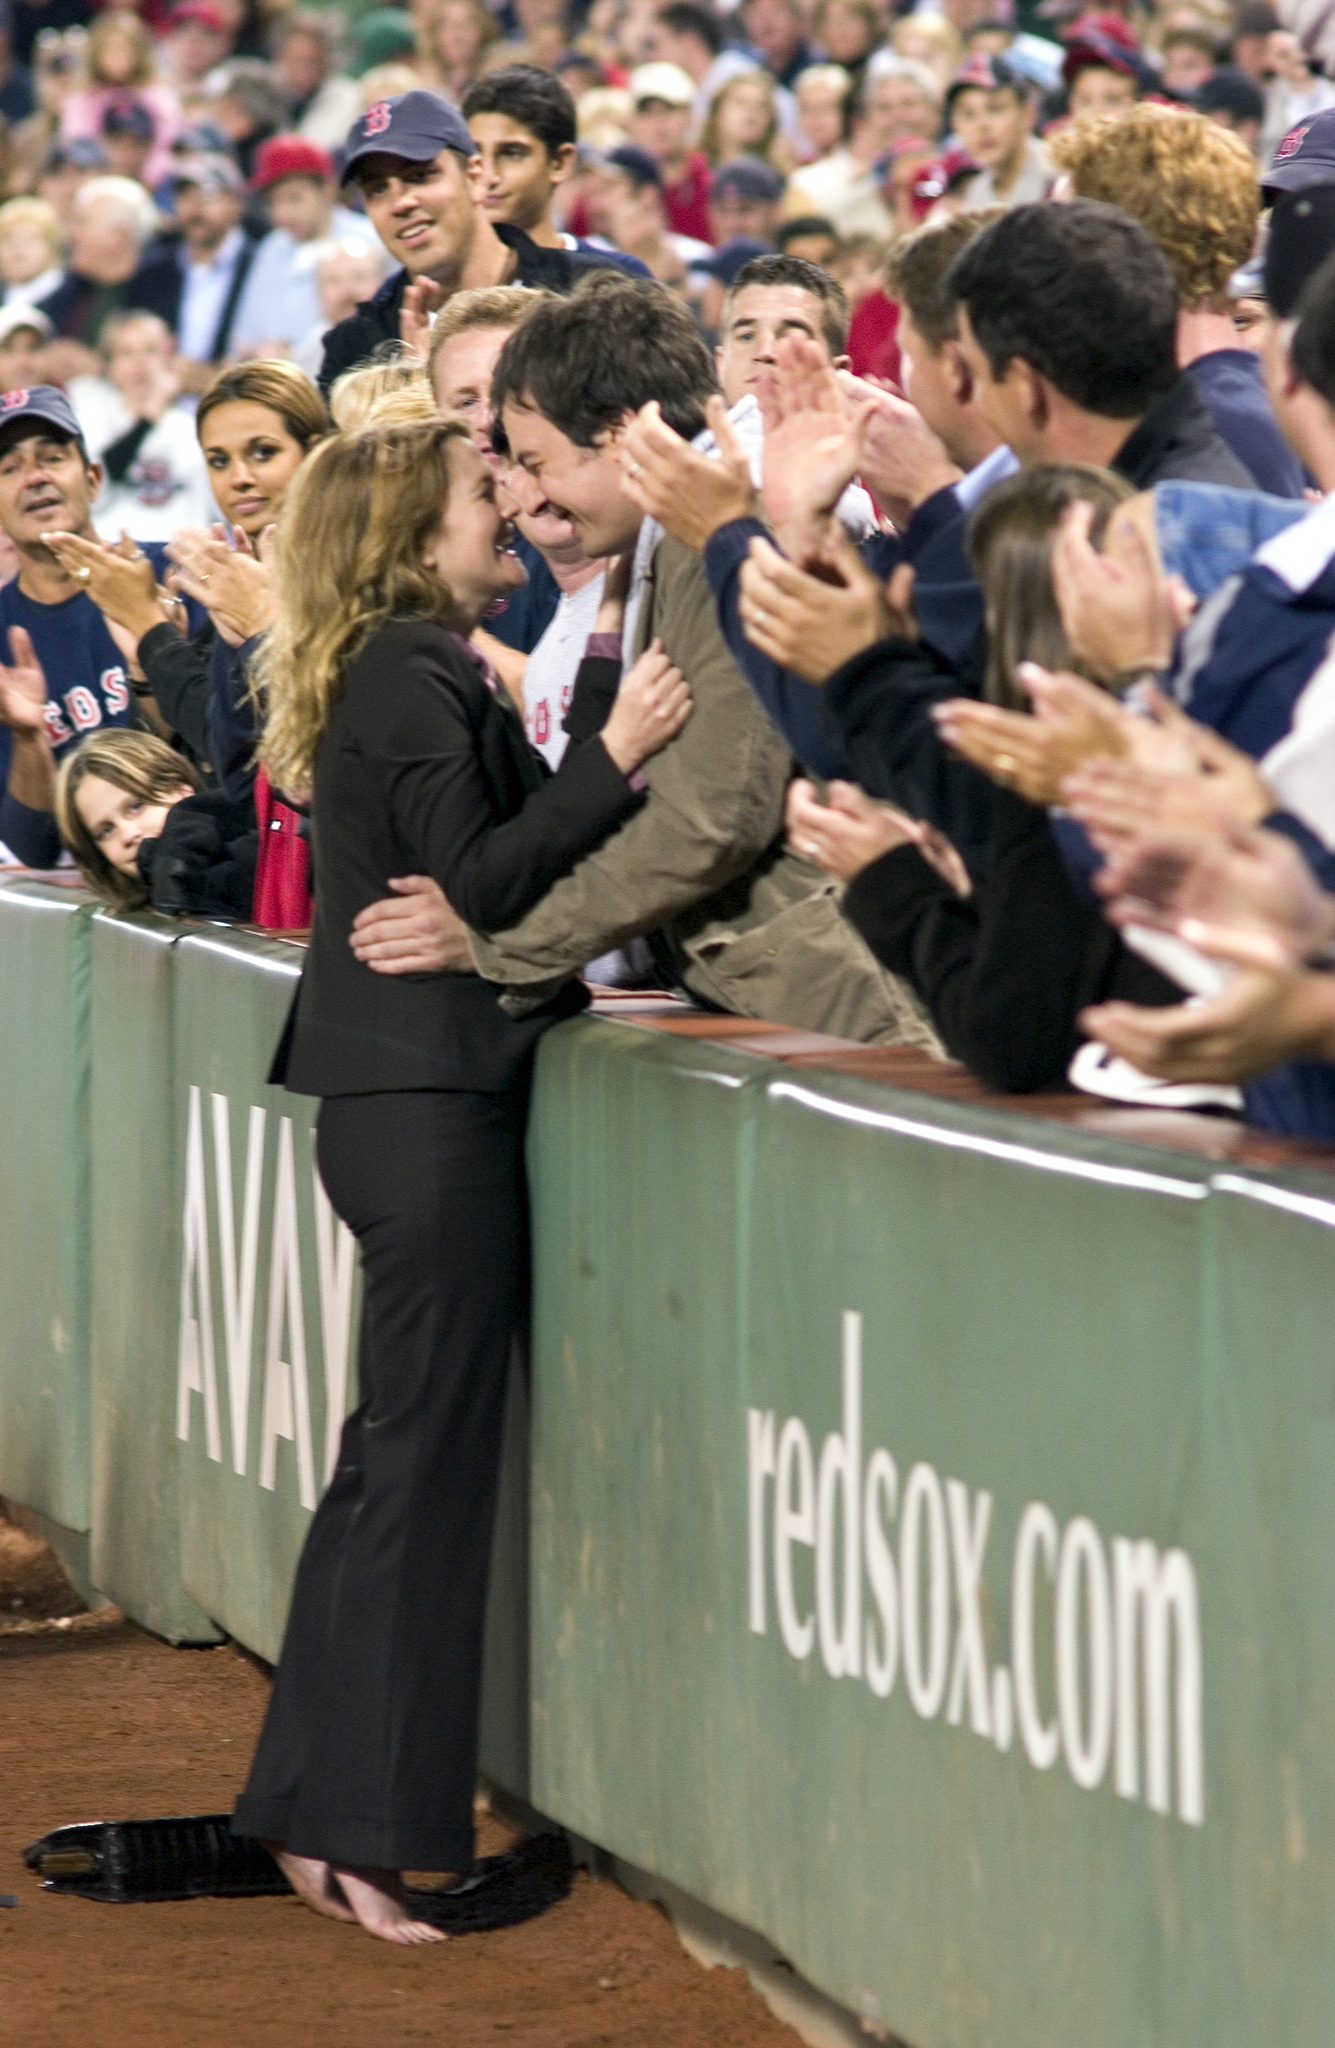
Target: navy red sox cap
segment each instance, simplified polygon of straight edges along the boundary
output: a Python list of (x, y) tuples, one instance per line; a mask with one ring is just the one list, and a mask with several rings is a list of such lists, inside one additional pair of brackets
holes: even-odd
[(12, 438), (9, 431), (16, 422), (41, 422), (57, 430), (65, 438), (76, 441), (83, 447), (82, 429), (72, 406), (64, 392), (54, 385), (46, 384), (6, 391), (0, 395), (0, 438), (7, 442)]
[(1261, 176), (1263, 193), (1300, 191), (1310, 186), (1335, 183), (1335, 109), (1312, 115), (1300, 122), (1281, 139), (1274, 152), (1270, 166)]
[(347, 134), (342, 175), (345, 182), (351, 177), (359, 161), (371, 155), (389, 155), (413, 162), (429, 162), (447, 148), (468, 159), (477, 154), (476, 145), (462, 116), (452, 104), (434, 93), (418, 89), (373, 102)]

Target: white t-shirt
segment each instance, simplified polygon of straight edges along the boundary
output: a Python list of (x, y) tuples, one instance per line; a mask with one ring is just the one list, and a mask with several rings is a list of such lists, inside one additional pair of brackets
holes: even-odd
[(558, 768), (569, 741), (561, 723), (570, 703), (579, 666), (594, 626), (603, 592), (606, 572), (601, 572), (573, 594), (562, 594), (555, 614), (528, 659), (524, 677), (525, 726), (529, 739), (554, 771)]
[[(138, 541), (166, 540), (184, 525), (207, 525), (219, 517), (196, 434), (192, 404), (177, 402), (148, 430), (125, 476), (118, 483), (108, 477), (91, 511), (101, 537), (114, 542), (123, 529)], [(67, 392), (82, 429), (89, 453), (95, 460), (134, 426), (134, 420), (115, 386), (101, 377), (82, 376), (71, 379)]]

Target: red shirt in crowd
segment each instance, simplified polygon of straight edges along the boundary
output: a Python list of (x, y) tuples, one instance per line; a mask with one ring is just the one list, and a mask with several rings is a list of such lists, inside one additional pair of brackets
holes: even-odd
[(896, 339), (899, 314), (898, 304), (877, 285), (863, 297), (851, 319), (848, 340), (848, 352), (854, 374), (865, 377), (877, 377), (898, 385), (900, 370), (900, 353)]
[(711, 168), (707, 157), (702, 152), (694, 152), (689, 158), (685, 174), (677, 185), (664, 185), (663, 198), (669, 228), (672, 233), (688, 236), (707, 243), (712, 241), (708, 208)]

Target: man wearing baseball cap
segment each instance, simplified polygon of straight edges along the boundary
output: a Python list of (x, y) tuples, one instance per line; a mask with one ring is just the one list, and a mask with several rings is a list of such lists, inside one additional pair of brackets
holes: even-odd
[(27, 866), (50, 867), (59, 859), (60, 844), (52, 813), (56, 762), (86, 734), (103, 726), (137, 724), (125, 662), (98, 607), (59, 562), (44, 537), (65, 531), (96, 539), (90, 508), (102, 485), (101, 466), (89, 460), (76, 416), (66, 395), (55, 386), (39, 385), (0, 394), (0, 525), (19, 553), (19, 575), (0, 590), (0, 842)]
[(175, 333), (180, 351), (179, 366), (184, 389), (198, 394), (230, 351), (237, 316), (259, 243), (243, 226), (245, 186), (235, 160), (220, 151), (182, 156), (173, 172), (176, 217), (181, 242), (149, 258), (133, 280), (125, 303), (157, 313)]
[(476, 147), (462, 115), (446, 100), (426, 90), (415, 90), (373, 103), (348, 134), (343, 163), (343, 181), (359, 186), (367, 214), (391, 257), (400, 266), (375, 295), (327, 335), (319, 383), (326, 392), (338, 374), (370, 357), (383, 342), (400, 340), (405, 297), (411, 286), (424, 311), (459, 290), (510, 283), (567, 292), (586, 269), (610, 267), (598, 254), (540, 247), (518, 227), (489, 220), (477, 204)]
[(273, 228), (259, 243), (233, 327), (231, 346), (234, 353), (262, 355), (289, 351), (301, 342), (320, 317), (316, 271), (323, 245), (329, 238), (378, 245), (378, 238), (364, 215), (338, 205), (334, 161), (328, 152), (301, 135), (285, 133), (266, 140), (258, 150), (248, 189), (261, 196)]

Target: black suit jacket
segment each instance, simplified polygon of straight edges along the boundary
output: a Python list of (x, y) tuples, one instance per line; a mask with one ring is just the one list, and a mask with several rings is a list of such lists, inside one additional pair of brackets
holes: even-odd
[(270, 1077), (301, 1093), (328, 1095), (427, 1089), (501, 1090), (508, 1085), (543, 1029), (587, 1000), (576, 982), (546, 1011), (517, 1022), (501, 1011), (496, 987), (471, 974), (381, 976), (356, 961), (348, 942), (353, 919), (364, 907), (387, 896), (390, 877), (429, 873), (467, 924), (487, 932), (512, 925), (641, 802), (597, 738), (570, 749), (558, 777), (550, 778), (504, 692), (493, 693), (464, 644), (442, 627), (424, 621), (394, 621), (379, 630), (350, 666), (315, 756), (312, 830), (315, 915), (307, 961), (289, 1030)]

